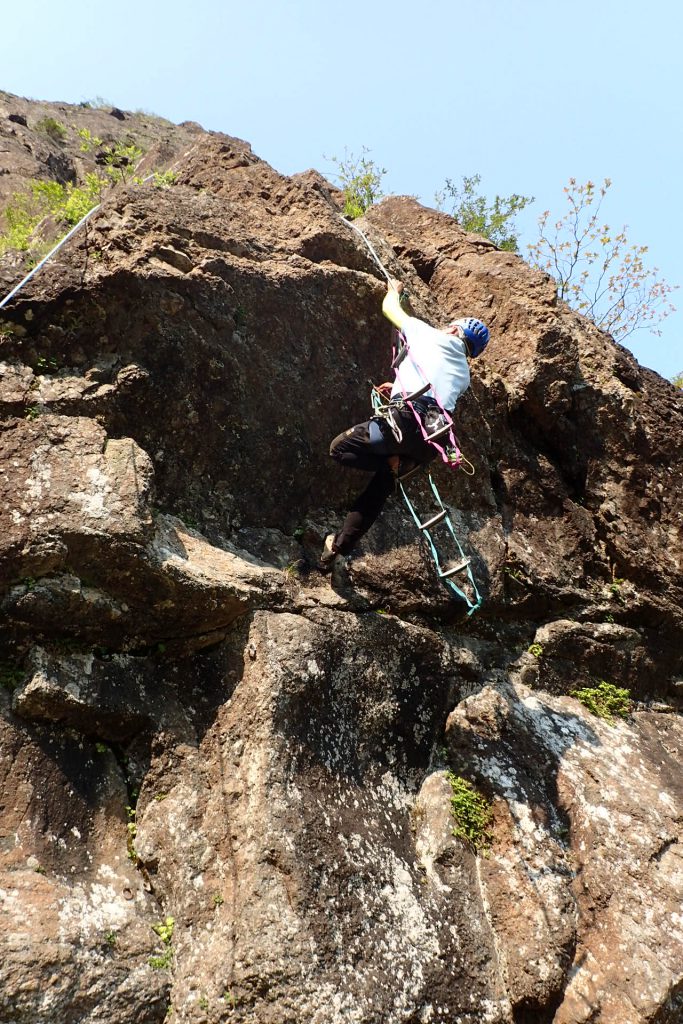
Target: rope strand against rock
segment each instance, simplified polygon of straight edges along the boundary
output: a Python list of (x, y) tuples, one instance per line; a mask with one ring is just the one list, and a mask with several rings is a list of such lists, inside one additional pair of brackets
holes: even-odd
[(343, 215), (339, 214), (341, 220), (359, 234), (363, 240), (378, 266), (390, 284), (393, 280), (379, 258), (369, 240), (362, 230), (359, 228), (352, 222), (346, 219)]
[[(84, 216), (55, 246), (0, 302), (0, 309), (4, 308), (9, 302), (52, 258), (86, 223), (90, 217), (102, 208), (103, 203), (98, 203), (87, 212)], [(168, 170), (172, 171), (184, 158), (189, 156), (196, 147), (196, 143), (180, 157)], [(157, 172), (153, 172), (142, 180), (143, 185), (152, 179)]]

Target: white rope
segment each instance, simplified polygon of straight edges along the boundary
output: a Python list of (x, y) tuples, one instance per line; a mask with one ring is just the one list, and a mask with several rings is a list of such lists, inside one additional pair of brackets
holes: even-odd
[(390, 284), (392, 283), (392, 279), (388, 272), (382, 263), (369, 240), (360, 228), (352, 222), (348, 220), (340, 214), (341, 220), (359, 234), (363, 240), (378, 266)]
[[(42, 268), (80, 229), (90, 217), (102, 208), (103, 203), (99, 203), (89, 210), (84, 216), (57, 244), (5, 297), (0, 303), (1, 310)], [(175, 167), (196, 148), (197, 143), (179, 157), (167, 173), (172, 172)], [(156, 172), (153, 172), (142, 180), (143, 185), (155, 177)]]
[(86, 222), (92, 215), (100, 209), (102, 204), (98, 204), (91, 209), (29, 273), (15, 287), (0, 303), (0, 310), (4, 307), (63, 246)]

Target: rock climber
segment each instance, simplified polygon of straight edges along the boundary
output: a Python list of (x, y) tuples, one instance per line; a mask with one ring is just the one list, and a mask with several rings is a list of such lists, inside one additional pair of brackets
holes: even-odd
[(489, 330), (483, 322), (474, 318), (458, 319), (440, 330), (408, 314), (401, 306), (402, 282), (390, 280), (382, 307), (383, 313), (403, 335), (407, 348), (406, 356), (397, 367), (395, 383), (382, 384), (377, 390), (384, 394), (390, 393), (392, 417), (399, 430), (394, 431), (386, 418), (376, 416), (347, 430), (332, 441), (329, 454), (341, 465), (374, 473), (370, 482), (351, 507), (339, 533), (327, 535), (320, 560), (321, 570), (331, 569), (337, 555), (347, 556), (379, 515), (398, 478), (434, 459), (438, 453), (423, 437), (413, 413), (402, 401), (403, 396), (413, 394), (430, 382), (431, 388), (413, 403), (427, 432), (433, 432), (443, 421), (441, 409), (452, 412), (458, 399), (468, 388), (470, 381), (468, 358), (480, 355), (489, 342)]

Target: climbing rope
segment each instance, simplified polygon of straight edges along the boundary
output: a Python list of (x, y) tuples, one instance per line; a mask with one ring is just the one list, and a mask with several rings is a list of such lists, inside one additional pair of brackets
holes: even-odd
[(384, 266), (378, 256), (368, 238), (360, 228), (351, 221), (347, 220), (343, 215), (339, 214), (340, 218), (345, 224), (353, 229), (363, 240), (379, 268), (386, 278), (389, 283), (391, 284), (392, 279)]
[(93, 207), (84, 216), (60, 241), (8, 294), (0, 303), (0, 310), (32, 279), (53, 256), (74, 236), (87, 221), (92, 216), (102, 207), (101, 203)]
[[(103, 203), (98, 203), (87, 212), (54, 247), (0, 302), (0, 309), (4, 308), (18, 293), (57, 253), (85, 224), (90, 218), (102, 208)], [(196, 148), (196, 144), (178, 158), (168, 171), (172, 172), (175, 167)], [(156, 171), (141, 180), (143, 185), (154, 178)]]

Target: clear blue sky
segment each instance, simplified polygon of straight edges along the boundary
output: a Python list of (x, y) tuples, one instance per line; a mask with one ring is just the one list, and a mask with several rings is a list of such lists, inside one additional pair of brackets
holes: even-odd
[[(576, 0), (568, 5), (536, 0), (435, 0), (425, 3), (346, 0), (339, 4), (299, 0), (284, 2), (205, 0), (106, 5), (74, 0), (66, 7), (40, 0), (36, 3), (14, 4), (4, 13), (1, 88), (31, 98), (75, 102), (100, 96), (126, 109), (145, 109), (176, 121), (189, 120), (249, 140), (255, 152), (284, 174), (315, 167), (330, 175), (335, 169), (324, 157), (368, 146), (376, 163), (387, 168), (386, 191), (414, 194), (430, 206), (445, 179), (480, 173), (486, 195), (521, 193), (538, 199), (519, 219), (523, 242), (532, 239), (542, 209), (563, 210), (562, 187), (569, 177), (614, 180), (603, 215), (613, 228), (627, 224), (631, 241), (649, 245), (652, 261), (671, 284), (683, 284), (680, 255), (683, 233), (680, 168), (683, 164), (681, 41), (683, 37), (683, 6), (676, 0)], [(642, 330), (627, 341), (641, 362), (668, 377), (683, 370), (683, 288), (673, 299), (680, 310), (663, 323), (661, 339)]]

